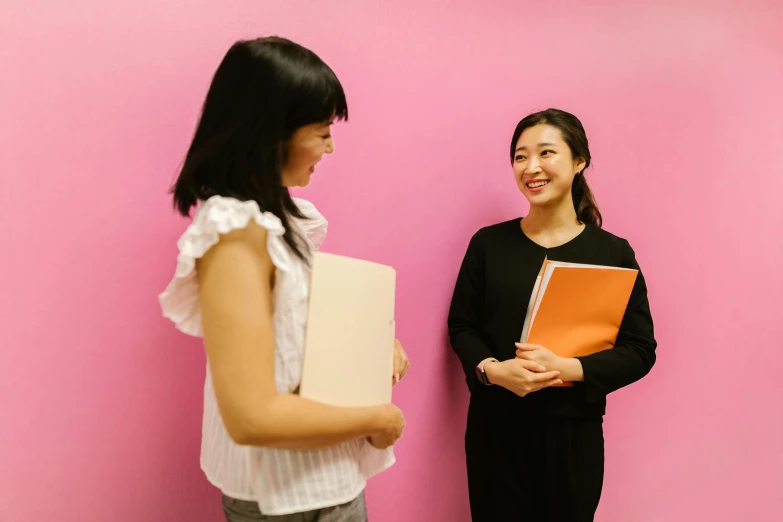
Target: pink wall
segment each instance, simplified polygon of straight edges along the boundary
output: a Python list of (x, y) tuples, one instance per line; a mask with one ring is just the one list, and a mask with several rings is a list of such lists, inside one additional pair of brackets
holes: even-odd
[(173, 271), (176, 239), (185, 224), (171, 212), (166, 190), (185, 151), (211, 73), (228, 45), (237, 38), (278, 32), (313, 48), (335, 68), (347, 89), (352, 121), (335, 129), (338, 153), (325, 161), (312, 187), (303, 192), (331, 219), (327, 250), (392, 263), (399, 271), (398, 331), (412, 358), (412, 371), (395, 394), (410, 424), (397, 450), (399, 464), (370, 484), (369, 503), (372, 521), (469, 521), (462, 444), (467, 396), (458, 364), (445, 342), (445, 315), (455, 275), (468, 238), (479, 227), (524, 213), (506, 158), (507, 141), (517, 120), (529, 111), (554, 105), (577, 113), (587, 127), (595, 161), (590, 178), (610, 230), (631, 240), (647, 275), (659, 343), (659, 362), (647, 380), (611, 396), (607, 418), (607, 474), (599, 522), (783, 521), (783, 408), (780, 296), (783, 292), (780, 193), (783, 186), (779, 147), (783, 138), (781, 2), (680, 1), (676, 2), (482, 2), (338, 2), (205, 0), (184, 2), (82, 0), (54, 6), (30, 0), (6, 0), (0, 8), (0, 185), (2, 372), (0, 387), (0, 521), (125, 522), (144, 520), (218, 521), (218, 497), (199, 472), (198, 455), (203, 355), (198, 342), (179, 334), (160, 316), (156, 298)]

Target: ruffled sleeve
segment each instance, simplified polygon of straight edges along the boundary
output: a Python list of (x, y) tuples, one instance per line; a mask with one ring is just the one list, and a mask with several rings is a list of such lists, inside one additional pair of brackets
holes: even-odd
[(305, 234), (315, 250), (319, 249), (326, 237), (328, 225), (327, 221), (311, 202), (300, 198), (292, 198), (294, 202), (307, 219), (294, 219), (295, 223)]
[(172, 321), (179, 330), (189, 335), (199, 337), (203, 335), (198, 283), (195, 267), (197, 259), (201, 258), (211, 247), (218, 243), (221, 234), (246, 228), (251, 220), (267, 230), (267, 248), (271, 259), (278, 270), (289, 271), (291, 264), (291, 255), (282, 238), (284, 229), (279, 218), (272, 213), (262, 212), (255, 201), (241, 201), (220, 196), (213, 196), (199, 207), (192, 222), (177, 242), (179, 250), (174, 277), (163, 292), (159, 295), (159, 302), (164, 316)]

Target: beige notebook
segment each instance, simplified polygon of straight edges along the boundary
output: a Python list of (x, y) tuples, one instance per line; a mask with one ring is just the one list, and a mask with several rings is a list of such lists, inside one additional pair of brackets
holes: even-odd
[(310, 291), (302, 378), (299, 392), (302, 397), (337, 406), (371, 406), (391, 402), (392, 390), (393, 354), (395, 331), (394, 315), (396, 272), (391, 267), (348, 257), (316, 252), (314, 256)]

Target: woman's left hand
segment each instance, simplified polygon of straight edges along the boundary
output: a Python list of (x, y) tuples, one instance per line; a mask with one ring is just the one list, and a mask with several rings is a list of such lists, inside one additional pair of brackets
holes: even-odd
[(560, 371), (562, 358), (556, 355), (548, 349), (543, 346), (525, 343), (514, 343), (517, 348), (516, 353), (517, 358), (523, 359), (535, 362), (543, 366), (547, 371), (551, 371), (555, 370)]
[(404, 376), (408, 370), (409, 366), (409, 360), (399, 340), (395, 339), (394, 344), (394, 351), (393, 374), (392, 378), (393, 380), (393, 385), (396, 385)]

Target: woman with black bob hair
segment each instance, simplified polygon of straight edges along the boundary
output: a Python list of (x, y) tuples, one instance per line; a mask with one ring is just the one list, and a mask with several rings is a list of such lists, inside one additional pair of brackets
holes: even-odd
[[(274, 520), (365, 521), (367, 517), (363, 494), (367, 479), (394, 464), (391, 447), (400, 437), (405, 423), (401, 413), (393, 404), (363, 408), (333, 407), (304, 399), (297, 394), (301, 374), (311, 257), (325, 237), (327, 222), (311, 203), (290, 197), (289, 187), (306, 186), (323, 156), (335, 151), (330, 129), (334, 121), (347, 120), (348, 112), (344, 90), (332, 70), (313, 52), (287, 39), (272, 37), (236, 42), (225, 55), (212, 80), (194, 136), (172, 193), (176, 209), (193, 220), (179, 240), (176, 274), (159, 298), (163, 312), (183, 333), (203, 338), (207, 359), (202, 432), (201, 467), (211, 483), (222, 490), (226, 520)], [(395, 342), (395, 383), (405, 374), (409, 363), (399, 342)]]

